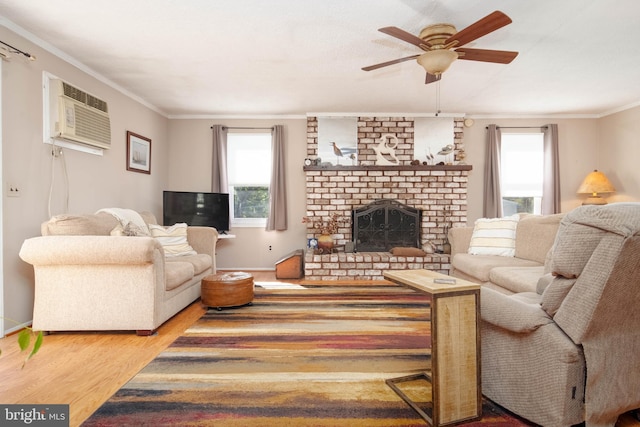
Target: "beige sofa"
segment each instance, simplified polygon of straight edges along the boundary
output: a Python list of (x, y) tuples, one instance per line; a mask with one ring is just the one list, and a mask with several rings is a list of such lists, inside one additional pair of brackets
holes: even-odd
[[(157, 329), (160, 325), (200, 297), (200, 280), (216, 271), (215, 254), (218, 233), (213, 227), (186, 227), (188, 245), (196, 254), (167, 257), (169, 249), (156, 238), (135, 231), (134, 223), (111, 213), (100, 212), (95, 214), (73, 215), (58, 215), (41, 225), (42, 236), (26, 239), (20, 251), (20, 258), (34, 266), (35, 290), (33, 328), (41, 331), (128, 330), (135, 331), (140, 335), (148, 335)], [(144, 225), (157, 224), (156, 218), (150, 213), (137, 213), (127, 210), (118, 210), (142, 221)]]
[(582, 206), (566, 214), (559, 227), (548, 266), (551, 279), (546, 286), (540, 286), (539, 293), (526, 292), (509, 295), (485, 287), (481, 288), (481, 349), (483, 394), (500, 405), (538, 424), (548, 427), (574, 425), (585, 421), (586, 427), (613, 426), (620, 414), (640, 407), (640, 260), (640, 203), (622, 203), (603, 206)]
[(468, 253), (474, 227), (470, 226), (453, 228), (449, 230), (448, 238), (451, 245), (451, 262), (450, 275), (474, 282), (506, 294), (510, 294), (522, 292), (535, 292), (541, 280), (550, 280), (549, 276), (544, 275), (549, 272), (548, 266), (550, 251), (555, 239), (559, 224), (564, 214), (542, 216), (538, 215), (520, 214), (520, 218), (517, 224), (515, 239), (515, 256), (511, 257), (495, 255), (473, 255)]

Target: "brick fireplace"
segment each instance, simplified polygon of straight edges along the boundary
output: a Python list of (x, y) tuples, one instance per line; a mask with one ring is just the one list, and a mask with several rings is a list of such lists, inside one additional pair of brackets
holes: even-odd
[[(413, 119), (408, 117), (358, 117), (358, 164), (351, 166), (305, 166), (306, 184), (306, 210), (309, 217), (325, 218), (334, 213), (347, 220), (333, 237), (339, 245), (352, 241), (351, 217), (352, 211), (380, 199), (390, 199), (422, 211), (420, 236), (422, 245), (432, 242), (438, 250), (443, 248), (448, 228), (465, 225), (467, 221), (467, 181), (471, 165), (411, 165), (413, 158)], [(449, 255), (438, 253), (428, 254), (422, 257), (395, 256), (388, 252), (370, 252), (318, 254), (309, 249), (305, 255), (305, 278), (309, 280), (383, 280), (383, 270), (424, 268), (446, 273), (449, 268)], [(400, 162), (400, 166), (375, 166), (376, 155), (373, 148), (384, 134), (394, 134), (398, 139), (396, 154)], [(318, 154), (317, 117), (307, 117), (307, 156), (312, 157)], [(453, 124), (455, 151), (463, 149), (463, 118), (455, 118)], [(313, 223), (308, 223), (307, 238), (315, 237), (318, 231), (313, 229)]]

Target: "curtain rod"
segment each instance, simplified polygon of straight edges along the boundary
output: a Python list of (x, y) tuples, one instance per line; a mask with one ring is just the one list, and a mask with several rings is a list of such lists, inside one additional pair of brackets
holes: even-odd
[[(513, 126), (496, 126), (496, 128), (503, 129), (534, 129), (538, 128), (543, 129), (545, 129), (549, 126), (543, 125), (545, 126), (519, 126), (521, 127)], [(488, 126), (484, 128), (486, 129), (490, 128)]]
[(27, 52), (21, 50), (9, 44), (2, 41), (0, 41), (0, 45), (1, 44), (9, 48), (11, 53), (16, 53), (20, 54), (24, 56), (30, 60), (34, 61), (37, 60), (35, 56)]
[[(223, 126), (223, 129), (233, 129), (252, 130), (272, 130), (275, 128), (271, 127), (239, 127)], [(211, 126), (211, 129), (213, 129), (213, 126)]]

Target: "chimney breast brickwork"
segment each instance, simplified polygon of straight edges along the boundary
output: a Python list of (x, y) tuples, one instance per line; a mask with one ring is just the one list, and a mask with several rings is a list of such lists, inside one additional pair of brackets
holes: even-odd
[[(338, 246), (351, 241), (351, 210), (379, 199), (393, 199), (422, 211), (421, 238), (423, 246), (433, 243), (438, 250), (443, 248), (448, 228), (467, 225), (467, 185), (470, 166), (463, 165), (421, 166), (412, 166), (414, 133), (413, 119), (405, 117), (360, 117), (358, 121), (358, 166), (306, 167), (306, 208), (308, 217), (322, 219), (336, 213), (345, 220), (334, 237)], [(305, 278), (309, 280), (382, 280), (384, 270), (425, 268), (445, 273), (449, 270), (449, 254), (432, 253), (422, 257), (401, 257), (386, 253), (351, 253), (315, 254), (310, 249), (305, 255)], [(376, 157), (372, 147), (385, 134), (394, 134), (398, 139), (397, 155), (401, 166), (375, 166)], [(312, 158), (318, 154), (317, 118), (309, 117), (307, 121), (307, 155)], [(455, 118), (453, 131), (456, 150), (463, 148), (463, 133), (462, 118)], [(316, 237), (318, 233), (309, 222), (307, 238)]]

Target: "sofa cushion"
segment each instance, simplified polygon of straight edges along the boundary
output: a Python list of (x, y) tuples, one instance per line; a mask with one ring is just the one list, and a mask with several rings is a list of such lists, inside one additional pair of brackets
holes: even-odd
[(163, 246), (166, 257), (172, 257), (190, 255), (196, 255), (196, 251), (190, 246), (187, 240), (187, 223), (178, 223), (168, 227), (164, 227), (156, 224), (149, 224), (149, 228), (151, 232), (152, 237), (156, 238), (161, 244)]
[(490, 255), (474, 255), (466, 253), (459, 253), (454, 255), (451, 264), (454, 269), (462, 272), (467, 275), (475, 278), (480, 283), (490, 281), (490, 272), (493, 267), (537, 267), (542, 265), (537, 262), (513, 257), (509, 257)]
[(177, 288), (184, 283), (192, 279), (195, 273), (193, 264), (188, 262), (179, 261), (175, 262), (165, 262), (165, 289), (168, 291)]
[(165, 264), (176, 262), (187, 262), (193, 265), (194, 269), (194, 275), (200, 274), (212, 267), (212, 258), (207, 254), (197, 254), (195, 255), (189, 255), (185, 256), (168, 258), (165, 260)]
[(535, 293), (536, 292), (538, 280), (544, 275), (544, 266), (535, 266), (533, 267), (496, 267), (492, 269), (489, 274), (489, 278), (491, 282), (514, 293), (529, 292)]
[(481, 218), (476, 220), (474, 224), (474, 228), (468, 252), (469, 254), (480, 255), (493, 255), (513, 257), (515, 255), (516, 233), (516, 228), (520, 217), (516, 214), (508, 217), (500, 218)]
[(111, 230), (119, 223), (117, 219), (111, 215), (106, 213), (98, 213), (96, 214), (87, 214), (73, 215), (67, 214), (57, 215), (53, 217), (48, 221), (42, 224), (41, 229), (42, 236), (51, 235), (110, 235)]
[(559, 226), (561, 220), (565, 214), (543, 215), (532, 215), (524, 214), (518, 223), (516, 232), (515, 253), (515, 257), (536, 261), (540, 263), (545, 263), (545, 259), (550, 249), (553, 245)]

